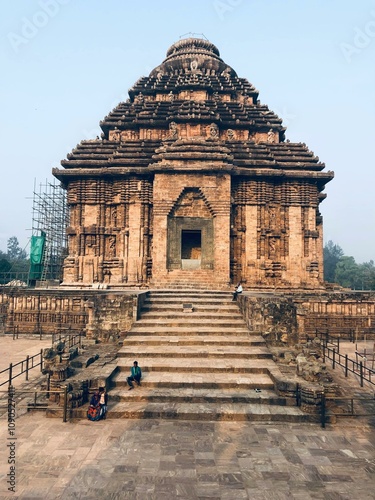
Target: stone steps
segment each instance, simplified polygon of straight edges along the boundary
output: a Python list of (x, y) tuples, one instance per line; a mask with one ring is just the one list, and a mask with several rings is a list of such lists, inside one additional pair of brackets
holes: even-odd
[[(164, 327), (188, 327), (192, 329), (199, 327), (222, 328), (231, 327), (229, 328), (240, 327), (245, 328), (245, 325), (243, 319), (218, 319), (214, 320), (193, 318), (187, 314), (181, 318), (171, 319), (167, 321), (165, 318), (159, 318)], [(132, 331), (136, 331), (138, 328), (142, 327), (155, 326), (155, 319), (143, 319), (132, 326)]]
[[(254, 368), (239, 368), (237, 372), (224, 372), (222, 367), (199, 373), (193, 372), (191, 367), (187, 364), (184, 366), (172, 367), (161, 364), (154, 364), (151, 366), (147, 366), (142, 379), (142, 386), (134, 390), (140, 390), (154, 388), (161, 388), (165, 387), (178, 389), (181, 388), (214, 389), (226, 389), (251, 390), (257, 389), (266, 390), (273, 390), (274, 385), (268, 374), (267, 368)], [(120, 389), (129, 390), (126, 379), (129, 374), (129, 370), (120, 371), (113, 379), (114, 385), (116, 389)]]
[[(191, 329), (187, 327), (155, 326), (151, 326), (139, 324), (134, 324), (131, 330), (124, 339), (125, 344), (130, 334), (134, 337), (138, 335), (147, 336), (157, 336), (162, 335), (181, 336), (181, 337), (194, 335), (199, 336), (203, 336), (207, 338), (211, 335), (218, 336), (226, 336), (230, 335), (234, 336), (242, 336), (249, 332), (245, 327), (239, 328), (214, 329), (216, 328), (204, 327)], [(253, 334), (257, 336), (259, 334)]]
[[(146, 297), (144, 304), (146, 305), (153, 304), (164, 304), (175, 305), (176, 307), (185, 302), (193, 302), (193, 304), (202, 305), (220, 305), (218, 306), (224, 305), (227, 307), (235, 306), (232, 299), (232, 294), (219, 295), (211, 297), (211, 298), (207, 295), (200, 296), (196, 293), (188, 294), (178, 294), (176, 290), (173, 294), (166, 293), (156, 297), (152, 296)], [(178, 296), (178, 302), (175, 301)]]
[[(202, 313), (215, 314), (219, 313), (225, 315), (232, 315), (236, 316), (236, 315), (240, 314), (237, 307), (236, 303), (232, 303), (234, 305), (224, 306), (219, 303), (217, 304), (207, 304), (201, 303), (201, 304), (191, 301), (193, 308), (193, 313)], [(146, 317), (151, 314), (158, 313), (172, 314), (184, 312), (185, 315), (187, 313), (183, 310), (180, 304), (175, 304), (171, 303), (169, 304), (165, 301), (151, 304), (147, 302), (144, 303), (142, 310), (142, 316)]]
[(214, 346), (218, 345), (223, 346), (246, 346), (250, 347), (255, 346), (259, 346), (265, 344), (264, 338), (259, 336), (237, 335), (238, 336), (222, 334), (218, 335), (210, 334), (208, 338), (201, 335), (190, 334), (189, 336), (173, 335), (160, 335), (156, 336), (152, 335), (126, 335), (126, 346), (145, 345), (149, 346), (162, 345), (184, 346), (188, 345), (203, 346)]
[[(211, 421), (242, 421), (285, 422), (316, 422), (318, 417), (302, 413), (300, 409), (295, 407), (258, 404), (228, 403), (198, 403), (194, 404), (190, 403), (158, 402), (118, 402), (120, 403), (110, 404), (107, 418), (112, 419), (126, 418), (127, 419), (143, 419), (147, 418), (162, 419), (202, 420)], [(71, 411), (71, 418), (86, 418), (86, 410), (82, 409), (76, 409)]]
[[(202, 363), (201, 358), (214, 358), (218, 360), (222, 358), (228, 358), (228, 365), (234, 367), (236, 364), (236, 359), (241, 359), (241, 364), (244, 360), (263, 359), (268, 359), (272, 357), (271, 353), (266, 347), (258, 346), (252, 346), (251, 349), (244, 349), (243, 346), (236, 346), (230, 345), (222, 346), (209, 344), (205, 346), (199, 345), (182, 345), (178, 346), (174, 345), (161, 345), (153, 346), (143, 345), (141, 353), (143, 358), (150, 358), (148, 357), (158, 358), (162, 357), (170, 361), (171, 359), (175, 360), (182, 357), (189, 358), (192, 367), (196, 365), (195, 361)], [(128, 358), (132, 358), (139, 355), (140, 349), (139, 345), (128, 345), (127, 343), (126, 347), (122, 347), (118, 353), (118, 358)], [(123, 360), (119, 359), (120, 368)], [(235, 358), (234, 360), (230, 359), (229, 358)]]
[[(149, 321), (157, 319), (174, 320), (183, 320), (187, 319), (191, 321), (194, 320), (217, 320), (219, 310), (215, 311), (204, 312), (195, 309), (193, 312), (183, 311), (180, 309), (172, 311), (170, 309), (161, 309), (157, 310), (153, 309), (152, 312), (142, 312), (142, 322), (146, 320)], [(220, 311), (220, 318), (224, 320), (230, 320), (234, 319), (243, 322), (243, 318), (238, 310), (234, 311)]]
[[(202, 358), (198, 356), (192, 357), (188, 353), (186, 356), (176, 357), (166, 354), (158, 356), (144, 356), (141, 367), (145, 378), (147, 372), (158, 370), (163, 370), (167, 372), (172, 371), (176, 372), (180, 371), (185, 372), (187, 371), (198, 370), (203, 373), (225, 372), (226, 373), (247, 372), (268, 373), (276, 366), (271, 357), (264, 358), (258, 357), (253, 357), (249, 354), (249, 358), (227, 358), (224, 356), (215, 356), (211, 354)], [(134, 360), (139, 353), (133, 353), (125, 357), (118, 357), (117, 366), (121, 372), (129, 373)]]
[(111, 390), (111, 400), (113, 403), (120, 402), (135, 402), (144, 401), (151, 402), (206, 403), (235, 403), (258, 404), (289, 406), (295, 406), (295, 400), (288, 398), (278, 396), (274, 391), (265, 389), (256, 388), (252, 390), (246, 390), (242, 391), (237, 388), (228, 388), (218, 389), (214, 392), (209, 389), (200, 389), (195, 387), (177, 388), (154, 388), (151, 390), (142, 384), (141, 387), (130, 391), (120, 388)]
[[(113, 379), (108, 418), (171, 418), (203, 420), (243, 420), (306, 421), (310, 418), (294, 405), (293, 390), (288, 385), (288, 398), (279, 396), (275, 391), (275, 380), (281, 381), (282, 376), (261, 336), (256, 332), (250, 332), (230, 292), (226, 291), (159, 289), (150, 292), (143, 305), (141, 317), (123, 339), (123, 345), (118, 354), (117, 362), (118, 372)], [(143, 372), (142, 384), (129, 391), (127, 380), (134, 360), (138, 360)], [(184, 310), (184, 304), (192, 304), (193, 311)]]

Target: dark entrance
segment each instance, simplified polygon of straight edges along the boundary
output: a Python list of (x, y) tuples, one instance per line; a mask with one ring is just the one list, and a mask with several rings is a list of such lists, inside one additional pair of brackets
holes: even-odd
[(181, 263), (182, 269), (197, 269), (201, 267), (201, 255), (202, 251), (201, 234), (201, 230), (181, 230)]
[(213, 220), (209, 219), (188, 217), (170, 217), (168, 220), (168, 228), (167, 263), (168, 269), (213, 269), (213, 253), (214, 249), (213, 236)]
[(181, 259), (191, 259), (195, 260), (197, 259), (201, 259), (201, 230), (182, 230), (181, 235)]

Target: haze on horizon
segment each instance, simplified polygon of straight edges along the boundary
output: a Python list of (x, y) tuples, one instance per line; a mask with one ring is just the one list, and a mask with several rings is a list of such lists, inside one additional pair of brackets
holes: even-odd
[(99, 121), (119, 102), (128, 99), (127, 91), (141, 76), (146, 75), (164, 59), (167, 49), (182, 36), (190, 32), (201, 33), (217, 46), (223, 59), (242, 77), (247, 78), (260, 92), (260, 100), (281, 117), (287, 129), (286, 138), (294, 142), (304, 142), (336, 176), (326, 187), (327, 199), (321, 204), (325, 242), (332, 240), (359, 263), (375, 259), (375, 206), (374, 199), (375, 172), (370, 148), (374, 137), (375, 89), (375, 4), (374, 0), (349, 1), (301, 0), (219, 0), (182, 2), (141, 0), (135, 4), (115, 0), (83, 2), (71, 0), (20, 0), (2, 5), (1, 32), (2, 91), (0, 97), (3, 114), (1, 129), (3, 175), (0, 187), (0, 249), (6, 251), (8, 237), (16, 235), (22, 247), (27, 246), (32, 220), (32, 196), (35, 178), (38, 184), (52, 179), (51, 172), (79, 141), (100, 135)]

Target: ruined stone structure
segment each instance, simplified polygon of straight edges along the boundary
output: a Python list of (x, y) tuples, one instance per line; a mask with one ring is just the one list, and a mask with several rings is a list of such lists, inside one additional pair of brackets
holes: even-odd
[(325, 184), (333, 178), (332, 172), (323, 172), (325, 166), (304, 144), (286, 142), (283, 121), (258, 100), (258, 91), (221, 59), (218, 48), (204, 39), (182, 39), (170, 47), (165, 60), (146, 77), (142, 77), (129, 92), (129, 99), (119, 104), (100, 124), (103, 131), (101, 138), (81, 142), (54, 173), (67, 190), (70, 219), (68, 230), (69, 252), (64, 268), (64, 285), (91, 286), (96, 283), (117, 287), (145, 285), (155, 287), (189, 284), (197, 287), (224, 288), (241, 279), (248, 288), (316, 288), (323, 285), (322, 220), (319, 210)]

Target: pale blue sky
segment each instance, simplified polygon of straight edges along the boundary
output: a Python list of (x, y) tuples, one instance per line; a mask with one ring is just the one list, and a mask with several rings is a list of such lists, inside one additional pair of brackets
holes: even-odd
[(294, 142), (305, 142), (335, 174), (335, 178), (326, 188), (327, 198), (321, 206), (325, 230), (325, 241), (331, 239), (359, 262), (375, 259), (375, 172), (372, 154), (375, 137), (375, 0), (194, 0), (184, 1), (68, 0), (3, 0), (0, 31), (1, 91), (0, 95), (2, 171), (0, 187), (0, 249), (5, 250), (8, 237), (16, 234), (23, 247), (27, 242), (31, 225), (31, 200), (35, 177), (39, 183), (52, 178), (51, 171), (81, 139), (94, 138), (99, 132), (99, 122), (118, 102), (127, 98), (127, 91), (140, 76), (146, 75), (163, 60), (168, 47), (187, 32), (202, 33), (219, 48), (222, 58), (260, 91), (260, 99), (281, 116), (287, 128), (286, 137)]

